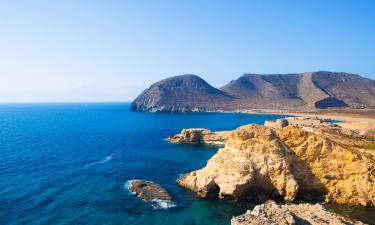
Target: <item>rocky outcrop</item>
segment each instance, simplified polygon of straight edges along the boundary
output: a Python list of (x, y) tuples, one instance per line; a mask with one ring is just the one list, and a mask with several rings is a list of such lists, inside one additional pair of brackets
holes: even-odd
[(228, 138), (228, 132), (226, 131), (217, 132), (213, 132), (207, 129), (197, 128), (194, 128), (190, 129), (183, 129), (180, 134), (177, 134), (168, 138), (168, 140), (174, 143), (179, 144), (208, 144), (222, 146), (224, 143)]
[(357, 133), (360, 135), (365, 136), (367, 136), (375, 139), (375, 122), (345, 122), (347, 123), (342, 123), (338, 125), (342, 127), (348, 129)]
[[(313, 199), (324, 199), (328, 202), (353, 205), (375, 206), (375, 152), (363, 149), (354, 142), (349, 137), (334, 133), (326, 134), (324, 129), (317, 132), (310, 132), (290, 126), (280, 129), (275, 129), (257, 125), (245, 125), (233, 131), (220, 134), (224, 145), (207, 163), (204, 168), (185, 174), (178, 180), (179, 184), (194, 191), (202, 197), (219, 198), (239, 200), (264, 200), (264, 196), (276, 199), (283, 199), (287, 201), (293, 201), (298, 198)], [(214, 137), (216, 132), (200, 132), (199, 140), (206, 140), (205, 136)]]
[(125, 186), (134, 194), (139, 198), (146, 202), (148, 202), (153, 208), (158, 209), (164, 209), (174, 207), (177, 205), (172, 201), (172, 197), (169, 194), (166, 189), (155, 183), (150, 181), (140, 180), (131, 180), (127, 182), (126, 182)]
[(136, 195), (140, 198), (145, 201), (152, 201), (157, 199), (158, 200), (171, 201), (172, 197), (170, 196), (166, 190), (159, 185), (150, 181), (138, 180), (134, 180), (130, 182), (129, 187), (130, 191)]
[(232, 218), (231, 225), (310, 225), (361, 225), (364, 223), (357, 221), (352, 221), (345, 218), (337, 214), (332, 213), (326, 210), (322, 205), (318, 204), (293, 204), (277, 205), (275, 202), (269, 201), (267, 203), (260, 205), (256, 206), (252, 211), (247, 211), (245, 214)]
[(246, 74), (237, 79), (232, 81), (218, 89), (209, 85), (206, 81), (195, 75), (182, 75), (169, 78), (160, 81), (152, 85), (138, 96), (131, 105), (131, 109), (136, 111), (163, 112), (191, 112), (214, 111), (231, 111), (256, 109), (297, 110), (311, 110), (333, 108), (337, 107), (342, 108), (348, 107), (355, 108), (375, 108), (375, 81), (352, 74), (337, 72), (319, 71), (310, 73), (280, 74)]

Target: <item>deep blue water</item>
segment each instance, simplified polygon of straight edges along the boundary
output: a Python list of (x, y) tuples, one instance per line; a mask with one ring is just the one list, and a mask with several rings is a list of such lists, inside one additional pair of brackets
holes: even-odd
[[(278, 115), (258, 115), (210, 113), (202, 114), (157, 114), (130, 112), (128, 103), (114, 104), (48, 104), (0, 105), (0, 224), (184, 224), (188, 225), (199, 224), (229, 224), (231, 216), (240, 214), (254, 206), (250, 204), (198, 199), (193, 193), (178, 186), (175, 182), (180, 174), (192, 171), (205, 165), (207, 161), (217, 150), (211, 147), (175, 145), (162, 140), (170, 135), (180, 132), (182, 128), (201, 127), (217, 130), (232, 129), (244, 124), (253, 123), (261, 124), (267, 119), (274, 119), (282, 117)], [(157, 182), (166, 188), (174, 198), (177, 207), (166, 209), (155, 209), (131, 194), (125, 187), (126, 180), (143, 179)], [(113, 160), (105, 160), (110, 154), (114, 154)]]
[[(170, 135), (180, 132), (181, 128), (196, 127), (203, 127), (215, 130), (232, 129), (247, 123), (263, 123), (264, 119), (273, 119), (281, 116), (207, 113), (209, 114), (157, 114), (129, 112), (129, 104), (39, 104), (17, 105), (0, 105), (0, 224), (228, 224), (231, 217), (241, 213), (250, 205), (237, 205), (221, 201), (209, 201), (196, 198), (194, 194), (178, 186), (175, 182), (179, 175), (204, 166), (207, 160), (215, 153), (216, 149), (207, 147), (175, 145), (162, 140)], [(131, 195), (124, 186), (125, 182), (132, 179), (145, 179), (159, 183), (167, 189), (174, 198), (177, 205), (175, 208), (155, 210), (148, 204)], [(114, 157), (111, 161), (105, 158), (114, 153)]]

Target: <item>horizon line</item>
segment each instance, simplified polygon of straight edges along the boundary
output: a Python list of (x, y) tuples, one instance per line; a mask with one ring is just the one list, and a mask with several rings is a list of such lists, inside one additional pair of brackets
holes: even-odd
[(87, 104), (104, 103), (102, 104), (109, 103), (131, 103), (132, 101), (133, 100), (130, 100), (126, 101), (28, 101), (30, 102), (24, 101), (4, 102), (0, 102), (0, 105), (11, 104), (83, 104)]

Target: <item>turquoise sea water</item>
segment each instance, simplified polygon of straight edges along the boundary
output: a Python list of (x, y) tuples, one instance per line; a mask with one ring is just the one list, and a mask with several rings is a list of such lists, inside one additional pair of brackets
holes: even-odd
[[(215, 153), (216, 149), (204, 146), (173, 145), (162, 139), (179, 132), (182, 128), (201, 127), (217, 130), (225, 130), (232, 129), (244, 124), (253, 123), (263, 124), (264, 120), (280, 118), (282, 115), (256, 115), (211, 113), (201, 114), (170, 114), (162, 113), (156, 114), (133, 112), (129, 111), (129, 104), (120, 103), (106, 104), (75, 104), (26, 104), (0, 105), (0, 224), (168, 224), (205, 225), (228, 224), (232, 216), (241, 214), (254, 206), (249, 203), (237, 203), (199, 199), (193, 193), (178, 186), (175, 181), (181, 174), (197, 169), (205, 165), (207, 160)], [(155, 209), (131, 194), (125, 187), (126, 182), (133, 179), (143, 179), (157, 182), (166, 188), (173, 197), (176, 207), (165, 209)]]

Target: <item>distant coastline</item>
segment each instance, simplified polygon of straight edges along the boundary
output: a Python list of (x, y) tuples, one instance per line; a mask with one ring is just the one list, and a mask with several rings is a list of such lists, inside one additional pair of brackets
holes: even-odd
[(131, 110), (135, 111), (158, 112), (194, 112), (227, 111), (233, 112), (237, 111), (266, 112), (272, 111), (280, 112), (305, 112), (327, 110), (343, 110), (347, 111), (358, 110), (375, 110), (375, 81), (355, 74), (340, 72), (319, 71), (315, 72), (286, 74), (245, 74), (237, 79), (231, 81), (227, 84), (219, 88), (215, 88), (197, 75), (188, 74), (170, 77), (157, 82), (153, 84), (139, 95), (131, 104)]

